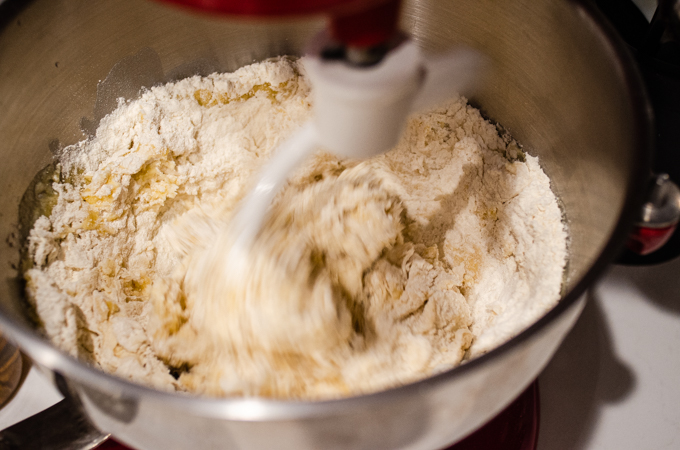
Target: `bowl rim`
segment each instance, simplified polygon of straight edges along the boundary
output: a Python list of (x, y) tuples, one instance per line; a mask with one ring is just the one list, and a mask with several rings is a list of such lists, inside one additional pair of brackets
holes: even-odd
[[(342, 410), (354, 410), (358, 405), (382, 404), (388, 398), (406, 397), (423, 390), (463, 377), (518, 347), (571, 308), (619, 254), (636, 218), (644, 199), (644, 186), (651, 172), (651, 153), (653, 134), (651, 107), (642, 80), (632, 56), (613, 28), (596, 8), (586, 0), (572, 0), (571, 4), (582, 13), (584, 20), (590, 21), (594, 32), (598, 34), (612, 62), (617, 65), (628, 94), (628, 102), (632, 108), (634, 125), (633, 136), (634, 161), (628, 174), (624, 203), (615, 227), (602, 251), (582, 277), (560, 300), (557, 305), (530, 326), (508, 341), (485, 354), (449, 370), (418, 381), (376, 392), (328, 400), (278, 400), (255, 397), (251, 398), (225, 398), (203, 397), (185, 393), (164, 391), (129, 381), (87, 365), (53, 345), (28, 326), (12, 318), (0, 304), (0, 327), (9, 339), (38, 364), (71, 380), (98, 391), (113, 392), (124, 398), (142, 398), (146, 401), (163, 402), (204, 417), (241, 421), (262, 421), (300, 418), (338, 413)], [(24, 0), (0, 0), (0, 30), (31, 1)]]

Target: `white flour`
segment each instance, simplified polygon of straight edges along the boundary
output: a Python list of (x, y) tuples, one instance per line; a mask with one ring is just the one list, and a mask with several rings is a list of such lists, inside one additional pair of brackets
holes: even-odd
[(192, 272), (193, 264), (246, 192), (253, 174), (279, 142), (310, 117), (309, 91), (301, 64), (284, 59), (247, 66), (234, 73), (190, 78), (145, 92), (139, 100), (123, 104), (102, 121), (95, 137), (66, 150), (58, 180), (52, 185), (59, 197), (49, 216), (40, 217), (29, 237), (29, 254), (34, 265), (25, 273), (29, 294), (48, 337), (60, 347), (112, 373), (163, 389), (190, 391), (214, 395), (260, 395), (274, 397), (329, 398), (377, 390), (422, 378), (492, 349), (535, 321), (558, 301), (566, 255), (566, 237), (559, 208), (536, 158), (524, 154), (461, 99), (412, 119), (400, 144), (392, 152), (364, 162), (342, 161), (321, 152), (294, 176), (272, 211), (247, 273), (224, 302), (211, 302), (199, 295), (204, 274)]

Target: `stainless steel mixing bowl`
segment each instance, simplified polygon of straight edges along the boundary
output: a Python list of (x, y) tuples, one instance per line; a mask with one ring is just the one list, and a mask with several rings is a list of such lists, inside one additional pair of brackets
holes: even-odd
[(409, 1), (403, 9), (403, 26), (425, 50), (435, 52), (463, 42), (490, 56), (493, 65), (484, 87), (472, 101), (490, 118), (504, 125), (533, 154), (538, 155), (562, 202), (571, 235), (569, 264), (563, 297), (559, 305), (516, 338), (470, 363), (420, 382), (379, 393), (335, 401), (292, 402), (251, 399), (213, 399), (156, 391), (101, 372), (65, 355), (40, 336), (31, 321), (17, 277), (18, 251), (29, 215), (18, 207), (23, 195), (35, 195), (31, 180), (64, 146), (79, 141), (94, 130), (100, 118), (113, 109), (117, 96), (136, 97), (140, 88), (194, 74), (233, 70), (245, 64), (280, 54), (300, 54), (305, 42), (323, 23), (319, 21), (241, 23), (197, 15), (152, 2), (135, 0), (8, 0), (0, 6), (0, 236), (0, 276), (0, 327), (40, 366), (55, 374), (63, 390), (78, 399), (94, 425), (139, 449), (163, 448), (368, 449), (389, 448), (434, 449), (458, 440), (497, 413), (538, 375), (578, 316), (584, 291), (617, 253), (641, 196), (648, 169), (647, 152), (650, 136), (648, 109), (639, 78), (623, 48), (584, 1), (520, 0), (501, 2), (491, 0)]

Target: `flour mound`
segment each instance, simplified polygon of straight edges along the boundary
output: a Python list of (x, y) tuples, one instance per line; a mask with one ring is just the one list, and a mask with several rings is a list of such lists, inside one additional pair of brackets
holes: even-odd
[(57, 197), (54, 207), (37, 220), (28, 240), (30, 267), (25, 272), (28, 293), (47, 336), (56, 345), (108, 372), (162, 389), (188, 391), (210, 395), (254, 395), (281, 398), (323, 399), (376, 391), (427, 377), (496, 347), (535, 321), (558, 302), (566, 256), (566, 234), (549, 180), (534, 157), (525, 154), (461, 98), (411, 119), (399, 145), (389, 153), (364, 161), (340, 160), (322, 151), (300, 168), (277, 198), (251, 252), (236, 264), (214, 254), (238, 203), (275, 147), (310, 117), (310, 91), (301, 62), (282, 58), (245, 67), (233, 73), (190, 78), (148, 90), (138, 100), (120, 103), (118, 109), (102, 120), (95, 137), (66, 149), (52, 187)]

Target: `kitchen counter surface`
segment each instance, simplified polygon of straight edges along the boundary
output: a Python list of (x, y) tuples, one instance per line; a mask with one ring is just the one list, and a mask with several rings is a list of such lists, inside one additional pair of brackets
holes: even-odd
[(590, 291), (588, 302), (580, 319), (539, 379), (541, 399), (541, 420), (539, 450), (626, 450), (680, 449), (680, 258), (657, 266), (641, 267), (614, 266), (595, 288)]

